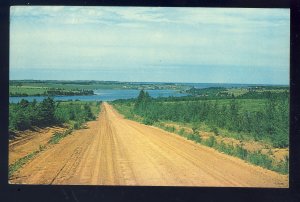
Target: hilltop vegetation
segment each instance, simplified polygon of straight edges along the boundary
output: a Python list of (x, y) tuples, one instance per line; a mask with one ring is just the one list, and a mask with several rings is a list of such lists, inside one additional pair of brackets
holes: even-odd
[[(152, 123), (161, 120), (188, 123), (203, 122), (212, 128), (223, 128), (235, 132), (240, 132), (247, 136), (253, 137), (256, 140), (266, 140), (271, 142), (276, 147), (288, 147), (289, 120), (289, 110), (288, 106), (289, 100), (288, 96), (284, 93), (277, 93), (265, 92), (261, 99), (256, 99), (254, 103), (252, 99), (249, 100), (236, 98), (228, 99), (205, 100), (178, 102), (169, 100), (169, 102), (164, 102), (151, 98), (147, 92), (142, 91), (132, 107), (132, 113), (139, 115), (145, 119), (147, 123)], [(117, 101), (114, 103), (127, 103), (128, 105), (128, 101)]]
[(250, 86), (248, 87), (234, 87), (236, 88), (230, 87), (232, 88), (219, 87), (201, 88), (197, 88), (193, 87), (187, 90), (185, 90), (185, 92), (195, 97), (206, 97), (211, 99), (222, 98), (222, 99), (227, 98), (238, 97), (236, 98), (255, 99), (261, 99), (269, 97), (269, 93), (278, 94), (288, 94), (289, 90), (289, 87), (283, 86)]
[(16, 131), (20, 131), (32, 128), (33, 126), (40, 127), (44, 127), (54, 125), (67, 123), (72, 124), (75, 129), (79, 128), (81, 125), (83, 123), (90, 120), (94, 120), (98, 114), (100, 102), (83, 102), (79, 101), (75, 102), (61, 102), (55, 101), (49, 97), (39, 103), (34, 100), (33, 102), (29, 102), (23, 98), (18, 104), (11, 103), (9, 106), (9, 126), (10, 138), (14, 137)]
[(88, 95), (94, 95), (94, 93), (92, 90), (76, 89), (67, 90), (62, 88), (53, 88), (41, 87), (21, 86), (18, 87), (14, 86), (10, 86), (10, 96), (13, 97), (18, 97), (37, 96), (69, 96)]

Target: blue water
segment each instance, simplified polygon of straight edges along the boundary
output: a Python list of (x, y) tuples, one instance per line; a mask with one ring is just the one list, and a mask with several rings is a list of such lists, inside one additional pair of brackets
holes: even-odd
[[(141, 90), (134, 90), (130, 89), (122, 90), (116, 90), (112, 89), (108, 90), (103, 89), (99, 89), (94, 91), (95, 95), (81, 96), (55, 96), (53, 100), (59, 100), (66, 101), (70, 100), (93, 101), (111, 101), (119, 99), (125, 99), (136, 98)], [(273, 85), (261, 84), (231, 84), (225, 83), (227, 84), (221, 83), (174, 83), (178, 85), (183, 85), (187, 86), (186, 89), (193, 87), (198, 88), (220, 87), (231, 88), (237, 88), (255, 86), (271, 86)], [(171, 96), (176, 97), (186, 96), (187, 94), (178, 92), (177, 90), (146, 90), (150, 95), (150, 96), (155, 98), (160, 97), (167, 97)], [(18, 103), (21, 99), (25, 99), (32, 102), (35, 98), (38, 102), (43, 100), (46, 97), (38, 96), (30, 96), (26, 97), (9, 97), (9, 103)], [(142, 84), (163, 84), (163, 82), (139, 82)], [(277, 85), (280, 86), (286, 86), (284, 85)], [(135, 84), (139, 84), (136, 81)]]
[[(123, 99), (136, 98), (141, 90), (104, 90), (100, 89), (102, 90), (96, 90), (94, 91), (95, 95), (81, 96), (53, 96), (54, 100), (69, 101), (67, 100), (95, 101), (111, 101), (119, 99)], [(150, 96), (155, 98), (160, 97), (167, 97), (171, 96), (178, 97), (185, 96), (188, 94), (180, 93), (179, 91), (175, 90), (146, 90), (149, 94)], [(40, 96), (29, 96), (27, 97), (9, 97), (9, 102), (12, 103), (18, 103), (21, 99), (25, 99), (31, 102), (35, 99), (39, 102), (43, 100), (46, 97)]]

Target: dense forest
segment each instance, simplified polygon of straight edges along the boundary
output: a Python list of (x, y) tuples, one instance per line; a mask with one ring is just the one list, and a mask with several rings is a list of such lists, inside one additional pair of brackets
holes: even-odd
[(93, 113), (91, 107), (99, 108), (100, 102), (95, 103), (71, 102), (57, 102), (52, 99), (54, 98), (47, 97), (40, 103), (35, 100), (32, 102), (22, 99), (18, 104), (11, 103), (9, 106), (9, 126), (10, 138), (14, 138), (14, 131), (20, 131), (32, 128), (33, 126), (42, 127), (50, 126), (56, 124), (60, 124), (67, 123), (73, 120), (74, 128), (79, 128), (83, 122), (95, 119), (95, 113)]

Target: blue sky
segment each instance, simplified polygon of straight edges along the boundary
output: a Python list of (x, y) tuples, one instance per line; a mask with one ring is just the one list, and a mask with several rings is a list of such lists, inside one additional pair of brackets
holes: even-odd
[(36, 79), (89, 80), (144, 81), (175, 82), (270, 84), (289, 84), (289, 65), (290, 13), (289, 9), (257, 9), (235, 8), (166, 8), (144, 7), (70, 7), (12, 6), (11, 10), (10, 27), (10, 79)]

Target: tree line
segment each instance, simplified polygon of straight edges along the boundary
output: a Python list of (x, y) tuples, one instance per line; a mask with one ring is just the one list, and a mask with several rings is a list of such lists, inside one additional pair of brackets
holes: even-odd
[(12, 137), (14, 133), (13, 131), (20, 131), (24, 130), (29, 129), (34, 126), (40, 127), (44, 127), (49, 126), (56, 124), (62, 124), (70, 121), (74, 121), (78, 126), (84, 122), (95, 119), (95, 117), (91, 109), (90, 105), (86, 104), (75, 104), (71, 102), (64, 103), (54, 101), (53, 98), (47, 97), (40, 103), (35, 100), (32, 103), (25, 99), (23, 99), (18, 103), (11, 103), (9, 106), (9, 130)]
[(212, 128), (217, 132), (218, 128), (222, 128), (234, 132), (243, 132), (252, 136), (257, 140), (265, 139), (269, 139), (275, 147), (287, 147), (289, 144), (288, 138), (289, 130), (289, 96), (282, 93), (277, 93), (267, 92), (263, 94), (264, 107), (258, 111), (252, 111), (245, 109), (243, 109), (237, 98), (231, 98), (229, 104), (222, 103), (217, 99), (213, 101), (202, 100), (179, 102), (159, 102), (155, 99), (151, 98), (148, 93), (142, 90), (135, 102), (133, 112), (145, 118), (145, 124), (152, 124), (157, 121), (164, 120), (187, 123), (198, 123), (203, 122)]

